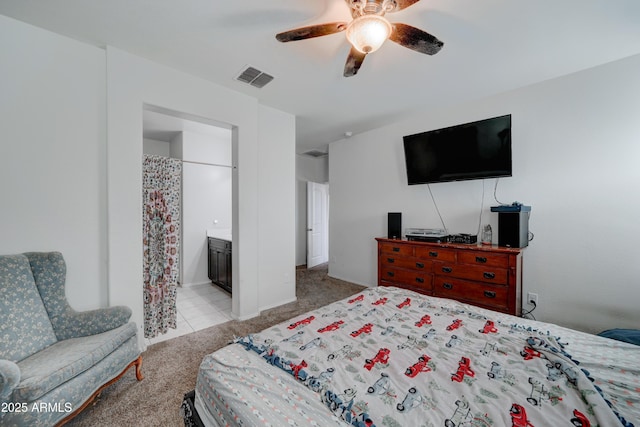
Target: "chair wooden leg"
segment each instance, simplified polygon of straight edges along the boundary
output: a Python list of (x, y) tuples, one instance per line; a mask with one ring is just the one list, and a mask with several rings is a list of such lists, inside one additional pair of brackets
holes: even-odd
[(138, 358), (125, 367), (123, 371), (116, 377), (104, 384), (97, 390), (92, 395), (92, 396), (73, 412), (56, 424), (56, 427), (60, 427), (69, 422), (73, 418), (85, 409), (90, 403), (94, 401), (97, 396), (107, 387), (118, 381), (128, 370), (130, 367), (135, 366), (136, 380), (141, 381), (144, 377), (141, 371), (142, 363), (142, 354)]
[(142, 366), (142, 355), (141, 355), (134, 361), (136, 378), (139, 382), (140, 381), (144, 379), (144, 375), (143, 375), (141, 370)]

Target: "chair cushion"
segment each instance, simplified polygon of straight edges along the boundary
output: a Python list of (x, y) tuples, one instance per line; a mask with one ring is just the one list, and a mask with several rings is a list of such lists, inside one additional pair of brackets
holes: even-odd
[(17, 362), (55, 343), (57, 339), (42, 300), (38, 292), (28, 259), (25, 255), (6, 255), (0, 257), (0, 358)]
[(118, 328), (96, 335), (70, 339), (60, 341), (38, 353), (25, 359), (18, 363), (22, 376), (20, 384), (14, 390), (13, 401), (34, 401), (48, 392), (92, 367), (110, 354), (130, 338), (136, 335), (136, 328), (135, 323), (131, 322)]

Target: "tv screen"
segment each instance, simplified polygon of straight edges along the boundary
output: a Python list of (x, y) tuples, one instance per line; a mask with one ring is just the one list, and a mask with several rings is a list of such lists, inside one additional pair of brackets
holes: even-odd
[(487, 178), (512, 176), (511, 137), (511, 114), (416, 134), (403, 137), (407, 176), (409, 185)]

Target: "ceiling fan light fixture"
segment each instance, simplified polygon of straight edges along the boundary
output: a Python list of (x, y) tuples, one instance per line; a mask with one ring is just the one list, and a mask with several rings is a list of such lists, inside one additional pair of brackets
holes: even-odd
[(383, 16), (372, 14), (367, 14), (355, 18), (348, 26), (346, 30), (346, 36), (353, 47), (362, 53), (367, 54), (371, 53), (379, 49), (382, 45), (389, 37), (392, 31), (392, 26)]

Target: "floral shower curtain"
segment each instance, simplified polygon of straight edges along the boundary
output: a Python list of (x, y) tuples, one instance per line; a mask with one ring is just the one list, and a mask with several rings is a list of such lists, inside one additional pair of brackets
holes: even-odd
[(179, 274), (180, 216), (180, 200), (182, 164), (180, 160), (159, 156), (145, 155), (143, 161), (143, 208), (144, 320), (144, 337), (151, 338), (167, 332), (169, 328), (176, 329), (176, 290)]

